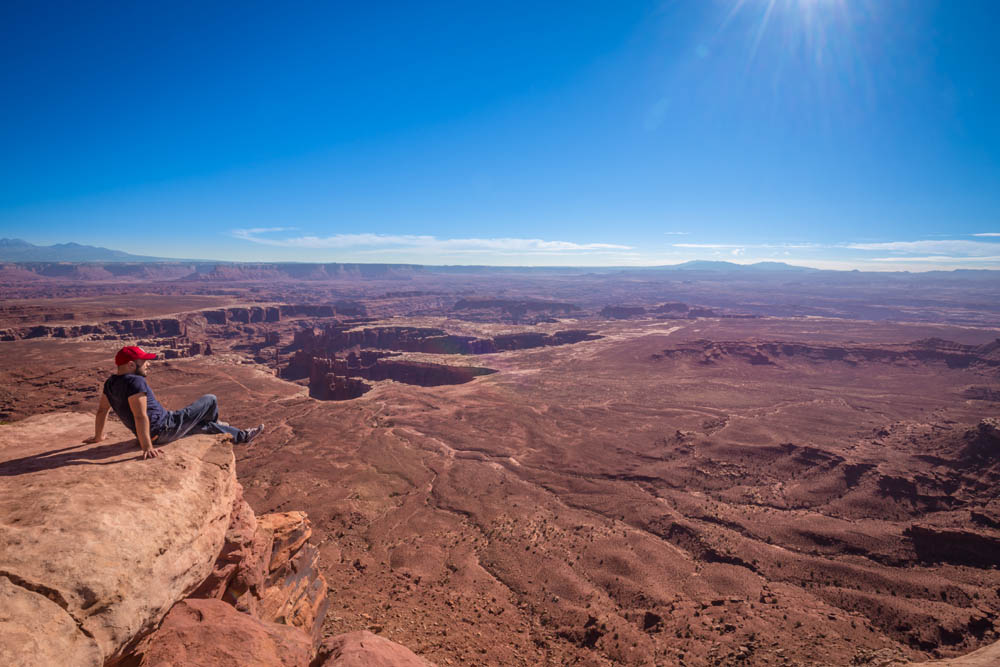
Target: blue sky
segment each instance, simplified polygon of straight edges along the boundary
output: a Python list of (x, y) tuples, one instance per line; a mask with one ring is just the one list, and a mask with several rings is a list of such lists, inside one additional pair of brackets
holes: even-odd
[(1000, 10), (994, 2), (907, 0), (693, 0), (686, 2), (468, 3), (174, 3), (103, 7), (82, 3), (5, 3), (0, 11), (0, 80), (6, 101), (0, 108), (0, 234), (42, 244), (71, 241), (160, 256), (253, 261), (326, 261), (525, 265), (659, 265), (695, 259), (776, 260), (819, 267), (871, 269), (1000, 268)]

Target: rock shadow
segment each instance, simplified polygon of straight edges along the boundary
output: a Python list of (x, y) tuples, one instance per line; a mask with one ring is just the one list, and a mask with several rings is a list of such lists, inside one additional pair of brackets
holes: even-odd
[[(74, 465), (109, 465), (142, 458), (141, 453), (135, 438), (92, 446), (81, 444), (61, 448), (25, 457), (0, 462), (0, 476), (13, 476)], [(133, 451), (137, 456), (125, 459), (108, 461), (108, 460)]]

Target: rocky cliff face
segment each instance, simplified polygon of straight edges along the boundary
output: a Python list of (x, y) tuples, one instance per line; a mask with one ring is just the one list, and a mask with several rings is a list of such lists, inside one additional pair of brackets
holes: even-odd
[(297, 317), (313, 317), (324, 318), (333, 317), (338, 314), (352, 316), (364, 314), (364, 308), (355, 302), (339, 301), (332, 304), (283, 304), (275, 306), (250, 306), (208, 310), (200, 311), (200, 315), (204, 317), (208, 324), (222, 325), (231, 322), (248, 324), (264, 322), (273, 323), (285, 319)]
[(904, 345), (869, 346), (853, 345), (825, 345), (796, 342), (765, 342), (697, 340), (671, 348), (653, 356), (654, 361), (666, 358), (695, 360), (702, 364), (709, 365), (728, 360), (739, 360), (755, 365), (775, 365), (784, 360), (810, 363), (825, 362), (837, 362), (853, 366), (869, 363), (912, 365), (924, 363), (941, 363), (951, 368), (972, 368), (986, 370), (1000, 368), (1000, 341), (980, 346), (964, 345), (939, 339), (927, 339)]
[[(121, 657), (130, 641), (152, 630), (174, 603), (189, 594), (209, 575), (216, 555), (222, 547), (236, 488), (232, 449), (207, 436), (181, 440), (153, 464), (139, 460), (130, 435), (115, 423), (104, 443), (89, 448), (79, 444), (93, 429), (93, 417), (79, 412), (37, 416), (0, 428), (0, 451), (4, 460), (0, 467), (0, 578), (21, 590), (21, 596), (34, 593), (36, 610), (47, 623), (57, 623), (69, 631), (64, 641), (86, 646), (86, 661), (65, 662), (67, 656), (52, 656), (51, 664), (99, 664)], [(34, 617), (18, 617), (13, 624), (30, 630), (40, 622)], [(6, 637), (0, 643), (12, 647)]]
[[(327, 584), (319, 570), (317, 550), (309, 543), (312, 528), (303, 512), (254, 516), (236, 479), (232, 446), (220, 436), (193, 436), (162, 447), (158, 459), (142, 461), (131, 434), (116, 422), (109, 423), (105, 441), (92, 445), (80, 444), (93, 430), (92, 414), (54, 412), (0, 427), (0, 664), (7, 665), (310, 665), (348, 665), (323, 646), (322, 628), (327, 605)], [(400, 659), (426, 665), (408, 650), (385, 640)]]
[(115, 338), (124, 336), (135, 337), (143, 336), (154, 337), (186, 336), (186, 326), (178, 318), (160, 318), (156, 319), (130, 320), (117, 320), (94, 324), (59, 326), (41, 325), (4, 329), (0, 331), (0, 342), (43, 337), (72, 338), (89, 335)]
[(309, 377), (310, 396), (325, 400), (347, 400), (359, 397), (372, 388), (362, 380), (390, 380), (422, 386), (434, 386), (466, 383), (480, 376), (497, 372), (489, 368), (440, 364), (402, 360), (385, 360), (394, 354), (382, 350), (444, 354), (483, 354), (556, 345), (563, 345), (600, 338), (589, 331), (579, 330), (558, 331), (552, 334), (529, 332), (498, 335), (493, 338), (451, 335), (440, 329), (415, 327), (377, 327), (356, 329), (341, 325), (330, 325), (321, 331), (311, 328), (300, 329), (294, 336), (292, 347), (298, 348), (281, 372), (282, 377), (293, 380)]
[(570, 344), (583, 341), (595, 340), (602, 337), (589, 331), (579, 330), (560, 331), (550, 334), (531, 332), (499, 335), (493, 338), (480, 338), (448, 334), (442, 329), (419, 327), (378, 327), (355, 329), (348, 326), (331, 325), (320, 331), (309, 328), (301, 330), (294, 335), (293, 347), (315, 354), (332, 354), (353, 348), (388, 350), (437, 354), (486, 354), (504, 351)]
[[(54, 325), (40, 324), (0, 329), (0, 342), (36, 338), (74, 338), (88, 336), (110, 339), (138, 337), (162, 338), (187, 336), (189, 323), (201, 328), (204, 324), (213, 325), (267, 323), (276, 323), (285, 319), (301, 317), (329, 318), (337, 316), (360, 317), (365, 314), (365, 307), (353, 301), (340, 300), (330, 304), (284, 304), (272, 306), (247, 306), (186, 312), (173, 317), (147, 319), (119, 320), (73, 325)], [(75, 315), (71, 313), (50, 314), (45, 320), (74, 320)]]
[(315, 357), (301, 351), (295, 354), (282, 376), (291, 379), (299, 378), (304, 375), (309, 377), (310, 396), (323, 400), (348, 400), (359, 397), (370, 390), (371, 386), (358, 378), (373, 380), (389, 380), (426, 387), (466, 383), (480, 376), (495, 373), (493, 369), (468, 366), (454, 366), (405, 360), (382, 360), (377, 353), (365, 350), (359, 355), (352, 353), (344, 358)]

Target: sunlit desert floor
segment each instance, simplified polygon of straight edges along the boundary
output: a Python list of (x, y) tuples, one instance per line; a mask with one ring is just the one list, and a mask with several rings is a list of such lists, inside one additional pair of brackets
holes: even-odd
[[(604, 338), (575, 344), (476, 356), (474, 362), (500, 371), (463, 385), (425, 387), (382, 381), (360, 399), (334, 402), (311, 399), (304, 386), (283, 380), (234, 352), (157, 363), (149, 377), (161, 401), (174, 409), (208, 391), (219, 395), (224, 419), (240, 426), (265, 421), (268, 433), (238, 453), (238, 475), (256, 512), (305, 509), (313, 522), (331, 592), (328, 634), (369, 627), (442, 664), (848, 664), (882, 648), (912, 659), (957, 655), (997, 639), (992, 626), (1000, 607), (1000, 510), (995, 452), (981, 450), (975, 425), (998, 411), (998, 403), (969, 397), (969, 388), (996, 385), (996, 368), (950, 368), (945, 362), (869, 359), (856, 350), (890, 348), (933, 337), (969, 344), (988, 343), (995, 332), (971, 328), (808, 319), (711, 320), (605, 322), (592, 328)], [(4, 368), (21, 413), (57, 408), (89, 409), (107, 369), (105, 359), (118, 342), (40, 339), (4, 343)], [(761, 353), (762, 342), (801, 344)]]

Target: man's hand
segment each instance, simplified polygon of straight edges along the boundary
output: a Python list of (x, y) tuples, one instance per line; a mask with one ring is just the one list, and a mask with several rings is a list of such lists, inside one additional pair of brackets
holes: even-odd
[(158, 456), (158, 452), (152, 446), (149, 450), (143, 449), (143, 460), (146, 460), (148, 458), (155, 458)]
[(91, 436), (83, 441), (83, 444), (93, 444), (98, 443), (104, 440), (104, 437)]

